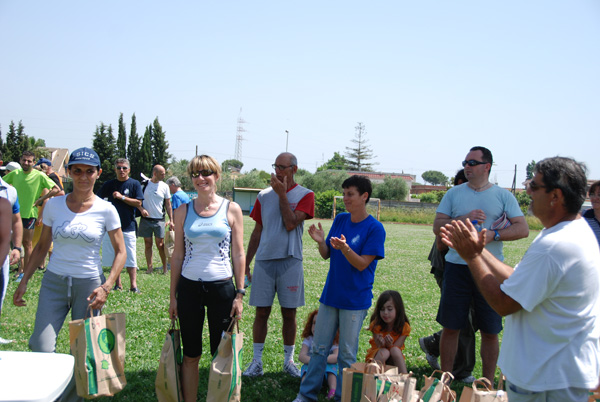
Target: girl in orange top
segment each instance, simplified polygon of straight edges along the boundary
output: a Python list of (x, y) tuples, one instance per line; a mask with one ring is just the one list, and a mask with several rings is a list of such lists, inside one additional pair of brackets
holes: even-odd
[(407, 373), (407, 369), (404, 357), (402, 351), (405, 347), (404, 343), (406, 338), (410, 333), (410, 328), (409, 321), (406, 315), (403, 301), (401, 296), (397, 291), (387, 290), (382, 293), (379, 297), (372, 315), (369, 329), (374, 335), (370, 341), (371, 348), (367, 351), (366, 360), (372, 358), (384, 364), (390, 364), (397, 367), (400, 373)]

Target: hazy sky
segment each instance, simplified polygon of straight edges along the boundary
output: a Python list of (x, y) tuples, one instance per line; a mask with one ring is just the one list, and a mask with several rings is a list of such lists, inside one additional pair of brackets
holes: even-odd
[(90, 145), (97, 124), (112, 124), (116, 132), (119, 113), (124, 113), (128, 130), (132, 113), (136, 114), (139, 135), (158, 115), (170, 145), (169, 150), (177, 159), (190, 159), (197, 149), (222, 161), (235, 156), (237, 118), (241, 115), (246, 122), (242, 150), (243, 171), (255, 168), (267, 170), (287, 144), (285, 130), (289, 131), (289, 151), (296, 153), (301, 167), (312, 171), (338, 151), (343, 153), (354, 137), (356, 122), (363, 122), (380, 171), (420, 174), (427, 170), (439, 170), (452, 177), (471, 146), (482, 145), (491, 149), (496, 163), (491, 179), (509, 187), (517, 164), (519, 185), (524, 179), (527, 162), (554, 155), (571, 156), (588, 164), (590, 178), (600, 179), (600, 0), (409, 1), (212, 1), (34, 1), (0, 0), (0, 127), (5, 137), (10, 121), (23, 121), (28, 135), (45, 139), (48, 146), (70, 148)]

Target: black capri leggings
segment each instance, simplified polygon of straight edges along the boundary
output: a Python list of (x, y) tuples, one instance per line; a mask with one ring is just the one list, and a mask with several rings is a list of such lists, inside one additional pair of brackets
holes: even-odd
[(217, 350), (223, 331), (227, 330), (231, 320), (230, 315), (233, 301), (235, 297), (235, 290), (232, 278), (214, 282), (194, 281), (181, 276), (178, 284), (177, 301), (177, 307), (183, 345), (183, 355), (193, 358), (200, 356), (202, 352), (202, 334), (205, 316), (207, 313), (210, 338), (211, 357)]

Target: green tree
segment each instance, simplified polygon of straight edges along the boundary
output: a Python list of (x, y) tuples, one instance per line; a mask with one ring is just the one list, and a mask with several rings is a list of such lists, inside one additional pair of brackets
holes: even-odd
[(405, 180), (401, 178), (393, 178), (390, 176), (386, 176), (383, 183), (374, 185), (373, 196), (376, 198), (387, 200), (396, 200), (405, 201), (409, 192), (409, 188)]
[(180, 181), (182, 185), (182, 189), (188, 191), (195, 190), (193, 185), (190, 177), (187, 172), (187, 168), (189, 161), (185, 159), (180, 160), (173, 158), (169, 166), (167, 177), (176, 176)]
[(350, 141), (354, 143), (354, 147), (346, 147), (346, 157), (348, 164), (348, 169), (358, 171), (373, 171), (372, 167), (377, 163), (367, 162), (374, 158), (373, 152), (369, 146), (367, 145), (368, 141), (366, 138), (366, 130), (364, 125), (362, 122), (358, 122), (358, 124), (355, 128), (355, 138)]
[(235, 182), (235, 186), (237, 187), (262, 189), (268, 187), (270, 184), (270, 175), (265, 172), (254, 169), (249, 172), (245, 174), (238, 177)]
[(163, 129), (159, 122), (158, 117), (156, 117), (153, 123), (151, 131), (151, 136), (152, 158), (153, 165), (159, 164), (166, 168), (168, 167), (168, 161), (172, 156), (167, 152), (168, 148), (168, 143), (166, 140), (166, 134)]
[[(328, 190), (321, 192), (315, 193), (315, 217), (318, 218), (330, 219), (333, 215), (333, 204), (335, 196), (340, 196), (343, 194), (336, 190)], [(336, 204), (336, 213), (345, 212), (345, 206), (340, 198)]]
[(528, 214), (528, 210), (531, 203), (531, 198), (527, 193), (526, 191), (520, 191), (516, 192), (515, 197), (517, 200), (519, 205), (522, 212), (526, 215)]
[(240, 161), (236, 159), (228, 159), (224, 161), (223, 161), (221, 165), (222, 171), (225, 172), (237, 171), (240, 172), (243, 166), (243, 162)]
[(151, 144), (151, 133), (152, 129), (151, 126), (147, 126), (142, 140), (141, 149), (139, 155), (139, 165), (140, 172), (145, 174), (146, 176), (151, 177), (152, 173), (153, 163), (153, 159)]
[(533, 159), (531, 162), (527, 164), (526, 171), (526, 179), (529, 180), (533, 179), (534, 174), (534, 170), (536, 162)]
[(27, 137), (24, 131), (24, 127), (21, 120), (16, 128), (13, 120), (9, 125), (9, 129), (7, 133), (6, 142), (6, 154), (3, 158), (5, 162), (15, 161), (19, 162), (21, 156), (24, 151), (27, 150), (28, 143), (27, 141)]
[(346, 171), (320, 171), (311, 176), (302, 177), (302, 182), (298, 181), (301, 185), (314, 191), (315, 193), (329, 190), (342, 191), (342, 182), (349, 177)]
[(45, 140), (41, 139), (37, 139), (32, 136), (26, 136), (27, 150), (34, 152), (36, 160), (43, 157), (47, 158), (49, 155), (48, 149), (45, 149), (46, 145)]
[(99, 188), (103, 183), (116, 177), (114, 170), (114, 163), (116, 152), (116, 144), (111, 125), (107, 126), (102, 122), (96, 129), (93, 138), (92, 147), (99, 157), (101, 162), (101, 167), (103, 171), (96, 183), (96, 187)]
[(330, 170), (349, 170), (349, 163), (347, 159), (342, 155), (335, 151), (333, 157), (326, 162), (324, 164), (317, 168), (317, 171)]
[(123, 113), (120, 114), (118, 125), (118, 133), (116, 145), (117, 153), (117, 158), (127, 158), (126, 137), (126, 128), (123, 119)]
[(414, 197), (420, 199), (420, 202), (425, 203), (440, 203), (442, 198), (446, 193), (446, 191), (442, 191), (438, 190), (439, 191), (433, 191), (425, 193), (422, 194), (416, 197)]
[(3, 159), (6, 158), (6, 148), (5, 143), (2, 137), (1, 126), (0, 127), (0, 150)]
[(141, 155), (141, 141), (137, 131), (136, 118), (135, 113), (132, 116), (129, 139), (127, 149), (127, 158), (130, 162), (130, 177), (131, 177), (137, 180), (141, 180), (140, 174), (142, 171), (140, 153)]
[(428, 182), (434, 185), (442, 184), (446, 184), (449, 180), (447, 176), (446, 176), (441, 172), (433, 170), (429, 170), (425, 172), (421, 175), (421, 176), (425, 182)]

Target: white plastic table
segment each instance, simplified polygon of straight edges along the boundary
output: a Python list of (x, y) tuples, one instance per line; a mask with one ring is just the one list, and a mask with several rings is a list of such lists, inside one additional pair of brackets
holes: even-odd
[(23, 402), (36, 402), (55, 401), (62, 393), (70, 381), (73, 374), (74, 360), (73, 356), (67, 354), (24, 352), (0, 351), (0, 401)]

